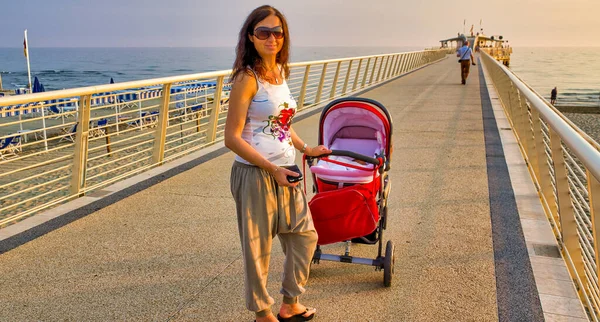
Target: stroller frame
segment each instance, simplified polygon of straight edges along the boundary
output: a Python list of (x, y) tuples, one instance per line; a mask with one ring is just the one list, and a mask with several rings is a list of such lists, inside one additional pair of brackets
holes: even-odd
[[(386, 109), (378, 102), (370, 99), (354, 97), (348, 97), (335, 100), (330, 103), (323, 109), (320, 120), (319, 135), (319, 145), (324, 144), (323, 139), (323, 124), (328, 112), (344, 103), (352, 102), (360, 104), (374, 106), (380, 110), (385, 116), (389, 125), (389, 133), (387, 133), (385, 153), (378, 155), (374, 158), (350, 151), (344, 150), (332, 150), (331, 154), (314, 157), (309, 157), (305, 155), (303, 158), (310, 169), (315, 163), (315, 161), (330, 155), (350, 157), (374, 165), (373, 171), (378, 171), (380, 183), (377, 193), (377, 207), (379, 214), (379, 221), (374, 232), (366, 236), (355, 238), (345, 241), (346, 245), (345, 250), (343, 255), (339, 255), (323, 253), (320, 245), (317, 245), (312, 262), (317, 264), (322, 260), (373, 266), (378, 271), (384, 270), (384, 286), (387, 287), (391, 286), (395, 260), (394, 255), (394, 243), (389, 239), (386, 244), (385, 254), (383, 254), (383, 232), (387, 226), (387, 198), (389, 194), (391, 186), (387, 172), (390, 168), (391, 156), (392, 126), (391, 117)], [(378, 252), (375, 258), (369, 258), (355, 257), (350, 255), (351, 247), (352, 242), (368, 244), (373, 244), (378, 243)], [(313, 182), (313, 192), (318, 193), (318, 189), (317, 180), (325, 180), (317, 179), (316, 174), (311, 171)], [(374, 239), (367, 238), (367, 236), (374, 238)]]

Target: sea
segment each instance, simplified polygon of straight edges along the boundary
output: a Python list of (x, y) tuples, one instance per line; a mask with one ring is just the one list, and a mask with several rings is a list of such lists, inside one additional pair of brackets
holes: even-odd
[(531, 48), (523, 47), (515, 47), (511, 56), (510, 69), (538, 93), (549, 100), (552, 88), (556, 87), (558, 92), (556, 106), (591, 106), (600, 107), (600, 47), (535, 47)]
[[(103, 84), (108, 84), (111, 78), (118, 82), (230, 69), (234, 58), (234, 48), (220, 47), (216, 48), (30, 48), (29, 52), (32, 77), (37, 76), (47, 90), (53, 90)], [(558, 94), (557, 105), (568, 106), (600, 106), (600, 48), (552, 47), (514, 47), (510, 67), (515, 73), (542, 96), (549, 98), (551, 89), (557, 86)], [(291, 51), (291, 62), (297, 62), (419, 50), (424, 49), (420, 47), (293, 47)], [(27, 87), (27, 65), (22, 48), (0, 48), (0, 71), (4, 88), (13, 89)]]

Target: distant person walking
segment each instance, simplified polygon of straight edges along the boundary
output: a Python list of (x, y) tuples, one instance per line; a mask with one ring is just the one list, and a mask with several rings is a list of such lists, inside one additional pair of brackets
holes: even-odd
[(461, 66), (461, 83), (465, 86), (469, 73), (470, 69), (470, 65), (476, 65), (472, 50), (469, 46), (469, 42), (465, 41), (462, 47), (457, 50), (457, 57), (459, 57), (459, 62)]
[(557, 91), (557, 87), (554, 87), (551, 92), (551, 104), (554, 105), (556, 101), (558, 92)]

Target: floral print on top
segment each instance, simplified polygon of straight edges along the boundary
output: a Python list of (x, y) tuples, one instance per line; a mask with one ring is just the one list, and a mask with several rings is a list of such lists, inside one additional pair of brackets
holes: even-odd
[(268, 120), (264, 121), (268, 124), (263, 128), (263, 133), (270, 135), (275, 139), (277, 139), (281, 142), (288, 142), (290, 146), (292, 145), (291, 134), (289, 130), (293, 118), (296, 112), (296, 109), (289, 108), (289, 104), (285, 102), (278, 107), (282, 108), (277, 116), (273, 115), (269, 115)]

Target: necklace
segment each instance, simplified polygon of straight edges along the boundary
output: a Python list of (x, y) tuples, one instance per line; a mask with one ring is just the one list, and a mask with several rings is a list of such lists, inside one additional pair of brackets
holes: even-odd
[(272, 73), (274, 79), (276, 84), (279, 84), (279, 82), (278, 78), (275, 73), (276, 72), (274, 72), (277, 67), (276, 63), (272, 68), (266, 68), (266, 66), (264, 65), (262, 66), (265, 66), (265, 70), (266, 69)]

